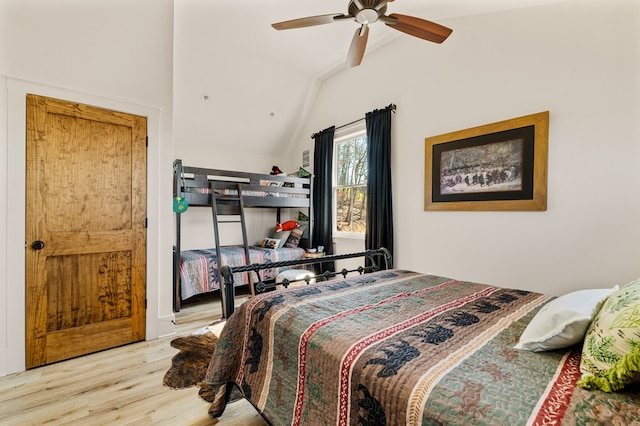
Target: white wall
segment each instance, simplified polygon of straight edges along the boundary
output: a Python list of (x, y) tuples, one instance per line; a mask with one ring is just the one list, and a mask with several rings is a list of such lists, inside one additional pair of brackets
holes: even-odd
[[(290, 140), (280, 137), (280, 121), (291, 115), (286, 113), (290, 108), (295, 109), (305, 101), (304, 91), (294, 94), (294, 90), (306, 86), (306, 80), (300, 73), (284, 65), (266, 61), (258, 54), (245, 48), (242, 41), (246, 36), (255, 37), (256, 29), (234, 24), (232, 30), (220, 22), (211, 21), (211, 17), (220, 14), (221, 5), (205, 0), (182, 0), (175, 3), (174, 88), (174, 156), (188, 166), (269, 174), (273, 165), (277, 165), (285, 172), (293, 171), (287, 163), (288, 157), (284, 148)], [(181, 249), (214, 248), (214, 241), (211, 210), (206, 208), (190, 208), (181, 217)], [(259, 243), (276, 224), (276, 212), (272, 209), (249, 209), (246, 214), (249, 243)], [(243, 243), (239, 225), (221, 226), (221, 245)], [(259, 103), (262, 114), (251, 114), (255, 109), (245, 109), (244, 105)], [(283, 221), (298, 213), (294, 210), (281, 213)], [(289, 104), (283, 110), (281, 103), (286, 100)], [(256, 144), (256, 137), (262, 138), (262, 143)], [(293, 133), (293, 129), (287, 127), (288, 135)], [(202, 95), (207, 95), (209, 100), (203, 100)], [(286, 98), (280, 95), (286, 91)]]
[[(306, 135), (334, 124), (346, 123), (371, 110), (395, 103), (398, 108), (392, 120), (395, 239), (394, 263), (396, 267), (558, 295), (576, 289), (614, 286), (640, 276), (639, 255), (640, 175), (640, 2), (633, 0), (583, 0), (448, 20), (441, 23), (454, 29), (452, 36), (440, 46), (402, 34), (380, 50), (367, 52), (360, 67), (343, 71), (323, 82), (301, 134)], [(546, 110), (550, 111), (548, 182), (548, 210), (543, 212), (423, 212), (424, 138)], [(295, 159), (311, 144), (302, 139), (290, 155)]]
[(53, 2), (45, 0), (0, 0), (0, 220), (0, 239), (7, 246), (0, 246), (0, 337), (0, 375), (24, 370), (24, 205), (25, 94), (29, 92), (118, 110), (147, 117), (149, 141), (148, 160), (148, 208), (149, 224), (147, 240), (147, 339), (174, 332), (171, 281), (171, 239), (169, 233), (160, 231), (171, 228), (172, 92), (172, 54), (173, 0), (62, 0)]

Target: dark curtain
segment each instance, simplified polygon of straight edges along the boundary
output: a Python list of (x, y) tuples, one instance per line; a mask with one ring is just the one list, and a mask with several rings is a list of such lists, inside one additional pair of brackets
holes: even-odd
[[(313, 214), (312, 243), (314, 247), (323, 246), (326, 254), (333, 254), (332, 215), (332, 181), (333, 153), (335, 125), (314, 135), (315, 143), (314, 151), (313, 186)], [(326, 270), (334, 270), (333, 262), (324, 266), (322, 272)]]
[(368, 164), (367, 199), (367, 218), (365, 240), (365, 249), (377, 249), (385, 246), (393, 255), (393, 222), (392, 199), (391, 164), (391, 114), (394, 106), (390, 105), (386, 108), (370, 112), (365, 115), (368, 146), (367, 154)]

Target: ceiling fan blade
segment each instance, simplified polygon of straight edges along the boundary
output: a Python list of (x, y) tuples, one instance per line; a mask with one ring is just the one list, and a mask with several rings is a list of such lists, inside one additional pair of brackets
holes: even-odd
[(337, 14), (330, 14), (307, 17), (290, 20), (272, 24), (272, 27), (278, 30), (283, 30), (306, 27), (326, 24), (333, 23), (337, 19), (344, 17), (344, 15), (339, 13)]
[[(390, 14), (387, 18), (383, 20), (387, 26), (410, 35), (429, 41), (437, 43), (442, 43), (451, 34), (452, 30), (439, 24), (419, 18), (411, 16), (398, 14)], [(395, 23), (390, 22), (394, 19)]]
[(354, 67), (360, 65), (364, 55), (368, 37), (369, 31), (368, 25), (364, 25), (360, 28), (356, 29), (349, 50), (347, 60), (347, 67)]

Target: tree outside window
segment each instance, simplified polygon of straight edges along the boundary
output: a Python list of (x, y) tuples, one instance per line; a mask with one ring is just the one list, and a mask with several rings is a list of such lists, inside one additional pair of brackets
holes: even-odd
[(334, 148), (335, 156), (334, 170), (336, 174), (334, 192), (336, 227), (335, 231), (337, 235), (356, 234), (364, 236), (366, 229), (366, 201), (367, 179), (367, 143), (366, 134), (362, 133), (343, 141), (337, 141)]

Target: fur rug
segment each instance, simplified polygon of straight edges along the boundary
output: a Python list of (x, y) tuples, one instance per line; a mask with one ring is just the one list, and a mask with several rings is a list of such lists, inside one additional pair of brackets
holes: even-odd
[[(172, 365), (165, 374), (163, 381), (164, 385), (174, 389), (180, 389), (195, 386), (200, 387), (199, 396), (206, 401), (211, 402), (213, 401), (214, 394), (211, 386), (203, 382), (212, 356), (215, 350), (217, 339), (214, 326), (210, 327), (206, 327), (190, 335), (176, 338), (171, 341), (169, 345), (181, 351), (172, 358)], [(238, 389), (234, 389), (228, 402), (232, 402), (244, 398)]]
[(217, 337), (212, 333), (201, 333), (173, 339), (169, 345), (181, 351), (173, 357), (171, 368), (165, 373), (164, 380), (164, 384), (169, 387), (176, 389), (186, 388), (193, 386), (199, 386), (204, 379), (211, 357), (214, 352), (217, 341)]

